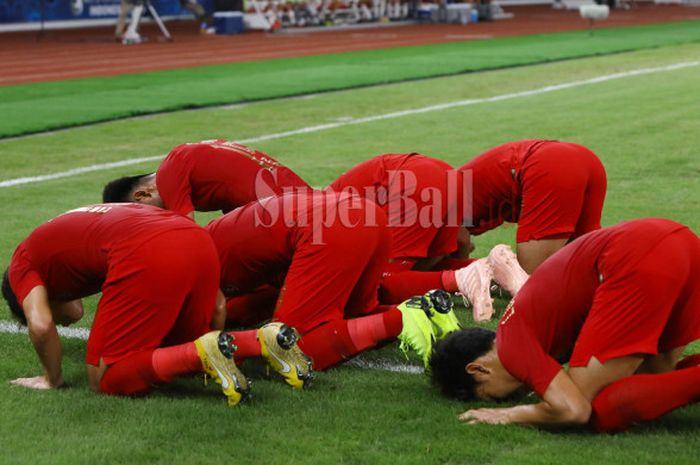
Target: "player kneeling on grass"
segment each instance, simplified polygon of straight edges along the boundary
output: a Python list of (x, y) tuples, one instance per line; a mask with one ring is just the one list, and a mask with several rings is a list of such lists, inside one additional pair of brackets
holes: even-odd
[(569, 242), (586, 233), (600, 228), (600, 221), (607, 186), (606, 175), (603, 165), (594, 153), (581, 145), (566, 142), (531, 139), (507, 143), (490, 149), (457, 169), (464, 173), (470, 173), (473, 181), (472, 226), (466, 227), (470, 235), (477, 235), (495, 228), (506, 222), (518, 223), (517, 236), (517, 257), (522, 267), (527, 273), (531, 273), (548, 257)]
[[(323, 370), (378, 345), (399, 339), (404, 347), (413, 348), (425, 362), (429, 357), (433, 341), (442, 338), (459, 327), (448, 295), (444, 292), (430, 292), (423, 296), (410, 299), (398, 306), (378, 304), (378, 290), (382, 272), (390, 252), (391, 237), (384, 211), (371, 201), (356, 195), (316, 192), (267, 198), (240, 208), (213, 221), (207, 227), (218, 250), (221, 266), (221, 287), (228, 300), (229, 323), (248, 326), (271, 318), (297, 328), (303, 336), (298, 346), (312, 358), (316, 369)], [(261, 291), (275, 297), (265, 302), (252, 298)]]
[[(57, 217), (34, 230), (16, 249), (2, 283), (2, 292), (16, 318), (28, 326), (29, 334), (44, 369), (43, 376), (16, 379), (14, 384), (36, 389), (58, 388), (64, 384), (61, 366), (61, 346), (55, 324), (69, 325), (84, 316), (81, 298), (102, 291), (87, 347), (88, 380), (92, 389), (108, 394), (129, 395), (147, 393), (155, 385), (172, 381), (177, 376), (206, 372), (220, 384), (231, 405), (235, 405), (248, 395), (248, 382), (233, 361), (235, 333), (227, 334), (209, 329), (223, 326), (224, 306), (216, 306), (219, 276), (218, 258), (211, 239), (204, 229), (176, 214), (155, 207), (133, 204), (102, 204), (75, 209)], [(298, 352), (292, 332), (287, 326), (267, 325), (256, 332), (260, 346), (265, 345), (267, 352)]]
[(107, 184), (103, 191), (103, 202), (134, 202), (152, 205), (193, 217), (194, 211), (213, 211), (220, 210), (225, 213), (258, 199), (292, 190), (311, 190), (310, 186), (291, 170), (264, 153), (235, 142), (219, 140), (179, 145), (172, 150), (161, 163), (156, 173), (119, 178)]
[(472, 305), (475, 321), (488, 320), (493, 314), (490, 286), (493, 279), (514, 296), (527, 278), (527, 274), (521, 269), (515, 256), (508, 246), (502, 245), (493, 249), (487, 258), (476, 260), (467, 258), (470, 252), (468, 235), (462, 226), (463, 211), (469, 200), (461, 171), (455, 170), (446, 162), (416, 153), (379, 155), (358, 165), (342, 175), (328, 187), (327, 191), (353, 193), (360, 195), (380, 205), (386, 214), (393, 243), (383, 270), (379, 301), (386, 304), (394, 304), (432, 289), (441, 289), (462, 294), (467, 305)]
[[(700, 239), (686, 227), (670, 220), (640, 219), (589, 233), (557, 252), (541, 265), (519, 292), (501, 319), (496, 332), (475, 328), (456, 332), (437, 346), (431, 361), (433, 377), (445, 394), (461, 399), (497, 400), (507, 398), (527, 387), (532, 389), (543, 399), (540, 403), (509, 408), (467, 410), (459, 420), (470, 423), (514, 423), (534, 425), (577, 424), (589, 423), (598, 432), (622, 431), (639, 422), (652, 420), (676, 408), (700, 400), (700, 354), (680, 359), (686, 345), (700, 337)], [(569, 361), (568, 372), (559, 364)]]

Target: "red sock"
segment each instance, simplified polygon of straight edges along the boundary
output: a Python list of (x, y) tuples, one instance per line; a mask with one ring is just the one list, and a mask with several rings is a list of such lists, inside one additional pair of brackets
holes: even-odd
[(322, 325), (305, 334), (299, 343), (300, 349), (314, 360), (314, 369), (321, 371), (339, 363), (363, 351), (375, 347), (382, 342), (394, 340), (402, 330), (400, 310), (392, 309), (386, 312), (357, 318), (350, 320), (335, 320)]
[(154, 351), (152, 357), (152, 364), (153, 370), (158, 377), (160, 382), (167, 383), (172, 381), (175, 377), (183, 375), (198, 373), (202, 371), (202, 364), (193, 341), (192, 342), (164, 348), (159, 348)]
[(459, 259), (455, 258), (445, 258), (436, 264), (433, 268), (433, 270), (456, 270), (467, 266), (477, 260), (476, 258)]
[(258, 330), (248, 330), (246, 331), (235, 331), (227, 333), (234, 336), (234, 340), (233, 343), (237, 346), (237, 350), (235, 352), (234, 357), (237, 363), (251, 357), (257, 357), (261, 356), (261, 347), (257, 337)]
[(693, 367), (662, 374), (642, 375), (633, 375), (614, 382), (605, 388), (592, 401), (593, 413), (590, 423), (597, 432), (615, 432), (624, 431), (636, 423), (653, 420), (675, 409), (700, 400), (700, 366)]
[(449, 292), (456, 292), (459, 290), (457, 285), (456, 276), (455, 270), (446, 270), (442, 272), (441, 277), (442, 285), (443, 285), (442, 289)]
[(100, 382), (100, 389), (102, 393), (113, 395), (130, 395), (143, 394), (149, 392), (160, 379), (153, 368), (152, 360), (153, 350), (135, 353), (110, 366), (104, 374)]
[(676, 370), (682, 369), (686, 368), (700, 365), (700, 354), (694, 354), (686, 357), (679, 361), (676, 366)]
[(414, 296), (424, 294), (433, 289), (442, 289), (443, 285), (442, 278), (442, 271), (403, 271), (399, 272), (386, 273), (383, 277), (379, 291), (379, 299), (382, 304), (398, 304)]
[(402, 330), (402, 313), (394, 308), (394, 309), (378, 314), (346, 320), (349, 334), (352, 341), (358, 352), (374, 347), (381, 342), (395, 339)]

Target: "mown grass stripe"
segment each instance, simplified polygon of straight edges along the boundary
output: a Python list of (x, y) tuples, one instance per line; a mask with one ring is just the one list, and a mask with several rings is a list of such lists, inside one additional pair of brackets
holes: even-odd
[[(284, 132), (268, 134), (240, 140), (239, 142), (248, 144), (290, 137), (339, 128), (344, 126), (362, 124), (432, 112), (485, 103), (498, 102), (512, 99), (532, 96), (620, 79), (662, 72), (667, 72), (699, 66), (700, 61), (687, 61), (659, 67), (644, 68), (594, 77), (586, 80), (580, 80), (547, 86), (529, 90), (476, 99), (467, 99), (377, 115), (360, 118), (353, 118), (336, 122), (310, 126)], [(162, 159), (164, 155), (151, 156), (80, 167), (60, 172), (34, 176), (24, 177), (0, 181), (0, 188), (29, 184), (69, 177), (84, 173), (107, 170)]]

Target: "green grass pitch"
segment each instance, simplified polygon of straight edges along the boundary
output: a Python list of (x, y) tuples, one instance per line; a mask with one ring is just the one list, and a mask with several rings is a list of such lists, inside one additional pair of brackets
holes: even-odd
[[(0, 334), (0, 463), (104, 464), (111, 463), (155, 463), (474, 464), (697, 464), (700, 456), (700, 405), (684, 408), (655, 423), (617, 436), (597, 436), (580, 429), (549, 431), (512, 426), (468, 426), (457, 423), (457, 415), (468, 406), (441, 398), (422, 375), (346, 366), (319, 374), (312, 389), (295, 393), (255, 364), (242, 367), (254, 380), (252, 401), (230, 410), (215, 387), (202, 388), (196, 380), (182, 380), (143, 399), (106, 398), (88, 391), (84, 370), (85, 341), (64, 338), (64, 374), (70, 388), (54, 392), (32, 392), (8, 384), (9, 379), (39, 374), (38, 362), (26, 335)], [(609, 187), (603, 219), (605, 225), (641, 216), (662, 216), (681, 221), (700, 233), (700, 110), (697, 91), (700, 66), (628, 77), (556, 91), (352, 125), (259, 142), (254, 146), (282, 160), (315, 186), (325, 185), (344, 170), (371, 156), (387, 152), (419, 151), (459, 165), (488, 147), (507, 141), (529, 137), (554, 138), (582, 143), (597, 152), (607, 168)], [(700, 54), (700, 44), (688, 44), (649, 50), (337, 92), (305, 98), (269, 101), (238, 107), (181, 112), (101, 124), (54, 133), (0, 141), (1, 180), (62, 171), (76, 167), (165, 153), (177, 143), (215, 138), (242, 139), (460, 100), (502, 95), (633, 70), (694, 61)], [(0, 232), (0, 266), (4, 269), (16, 244), (36, 225), (67, 209), (99, 200), (103, 183), (120, 175), (154, 170), (157, 161), (55, 180), (0, 188), (3, 217)], [(514, 243), (515, 228), (503, 228), (477, 239), (477, 254), (483, 254), (497, 242)], [(408, 364), (394, 344), (364, 356), (363, 360)], [(9, 320), (8, 311), (1, 303), (0, 320)], [(463, 321), (472, 324), (464, 309), (459, 309)], [(94, 310), (94, 297), (86, 307)], [(506, 301), (498, 299), (500, 312)], [(90, 316), (80, 326), (89, 326)]]

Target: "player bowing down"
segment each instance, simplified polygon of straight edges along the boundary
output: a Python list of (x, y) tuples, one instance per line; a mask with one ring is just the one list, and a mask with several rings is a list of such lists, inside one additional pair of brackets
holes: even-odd
[(467, 229), (471, 235), (477, 235), (497, 227), (506, 222), (518, 223), (517, 236), (517, 257), (523, 269), (531, 274), (545, 259), (572, 240), (586, 233), (600, 228), (600, 221), (607, 186), (606, 175), (603, 165), (594, 153), (585, 147), (572, 143), (534, 139), (507, 143), (490, 149), (457, 169), (473, 180), (471, 224)]
[[(496, 400), (506, 398), (525, 388), (533, 389), (542, 399), (539, 403), (508, 408), (467, 410), (459, 419), (469, 423), (513, 423), (539, 425), (589, 423), (596, 431), (621, 432), (637, 422), (652, 420), (672, 410), (700, 399), (700, 354), (679, 361), (686, 344), (700, 338), (700, 239), (685, 226), (663, 219), (642, 219), (627, 222), (587, 234), (560, 250), (541, 265), (519, 292), (501, 319), (496, 332), (477, 328), (456, 332), (438, 345), (431, 361), (434, 379), (446, 394), (462, 399)], [(568, 372), (560, 365), (568, 361)]]
[[(299, 347), (312, 358), (316, 369), (323, 370), (382, 343), (400, 339), (404, 345), (413, 348), (426, 362), (432, 348), (432, 341), (459, 327), (445, 294), (431, 294), (397, 306), (379, 306), (377, 295), (382, 270), (390, 252), (391, 237), (386, 227), (386, 215), (376, 204), (360, 197), (342, 194), (316, 192), (311, 194), (293, 194), (269, 198), (244, 206), (213, 221), (207, 227), (218, 250), (221, 266), (221, 287), (229, 302), (229, 322), (233, 324), (254, 324), (269, 318), (294, 326), (303, 335)], [(273, 291), (277, 297), (276, 304), (264, 305), (246, 297), (259, 292), (261, 288)]]
[(220, 210), (225, 213), (257, 199), (282, 193), (287, 190), (312, 189), (298, 175), (266, 154), (236, 142), (216, 140), (176, 146), (161, 163), (156, 173), (119, 178), (106, 185), (103, 192), (103, 202), (134, 202), (152, 205), (192, 217), (194, 211), (213, 211)]
[(492, 251), (487, 259), (475, 260), (465, 259), (469, 255), (467, 235), (460, 237), (460, 232), (466, 232), (461, 226), (470, 200), (469, 187), (461, 171), (455, 170), (446, 162), (416, 153), (380, 155), (362, 163), (342, 175), (328, 187), (327, 191), (353, 193), (369, 199), (381, 206), (388, 218), (388, 228), (392, 237), (392, 246), (383, 269), (380, 296), (381, 303), (396, 304), (415, 294), (423, 293), (431, 289), (441, 289), (451, 292), (460, 292), (473, 307), (474, 319), (479, 320), (489, 319), (493, 313), (490, 285), (493, 278), (514, 295), (527, 278), (509, 247), (501, 245)]
[[(87, 374), (91, 389), (108, 394), (127, 395), (146, 393), (156, 384), (171, 382), (176, 376), (205, 371), (221, 384), (230, 404), (236, 405), (248, 393), (248, 382), (235, 366), (230, 335), (210, 331), (214, 315), (219, 276), (218, 258), (210, 237), (203, 228), (176, 214), (151, 206), (132, 204), (105, 204), (79, 208), (59, 216), (37, 228), (17, 247), (3, 281), (2, 293), (15, 316), (28, 326), (30, 337), (44, 369), (43, 376), (17, 379), (12, 383), (35, 389), (57, 388), (63, 385), (61, 346), (56, 328), (56, 324), (69, 325), (84, 316), (81, 298), (103, 291), (87, 344)], [(258, 331), (259, 343), (267, 352), (278, 351), (278, 339), (291, 331), (285, 327), (267, 327)]]

